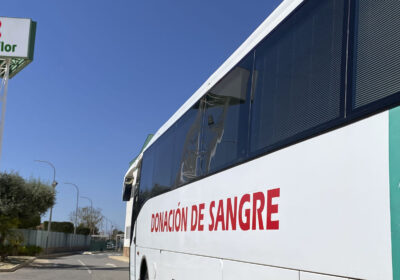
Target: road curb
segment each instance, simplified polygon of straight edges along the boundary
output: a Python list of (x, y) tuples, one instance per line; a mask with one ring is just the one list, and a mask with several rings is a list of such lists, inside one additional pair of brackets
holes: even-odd
[(0, 268), (0, 273), (3, 272), (14, 272), (19, 269), (31, 263), (38, 258), (35, 257), (30, 259), (29, 259), (20, 264), (17, 265), (13, 267), (8, 269), (4, 269)]

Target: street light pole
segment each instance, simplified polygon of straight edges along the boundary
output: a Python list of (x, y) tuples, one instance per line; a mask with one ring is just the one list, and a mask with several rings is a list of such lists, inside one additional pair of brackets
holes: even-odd
[[(52, 167), (53, 169), (53, 180), (52, 182), (53, 192), (55, 192), (55, 188), (57, 185), (58, 184), (55, 179), (56, 175), (56, 170), (54, 166), (51, 162), (42, 160), (33, 160), (36, 162), (45, 163)], [(50, 210), (48, 226), (47, 231), (46, 246), (45, 248), (47, 254), (48, 252), (48, 246), (50, 237), (51, 225), (52, 217), (53, 205)]]
[(66, 184), (74, 186), (77, 192), (76, 209), (75, 218), (74, 235), (76, 235), (77, 223), (78, 211), (79, 195), (79, 189), (77, 185), (73, 183), (66, 182), (63, 184)]
[(92, 218), (93, 212), (93, 203), (91, 199), (89, 197), (81, 196), (81, 198), (84, 198), (90, 201), (91, 205), (91, 209), (90, 220), (91, 233), (92, 235), (94, 234), (93, 229), (92, 222), (93, 224), (93, 216)]
[(106, 221), (106, 235), (107, 233), (109, 240), (110, 238), (110, 231), (107, 232), (108, 227), (108, 223), (110, 223), (111, 231), (112, 233), (112, 223), (113, 225), (112, 221), (107, 218), (108, 217), (103, 216), (103, 217)]
[(104, 216), (103, 216), (106, 222), (105, 230), (105, 234), (108, 235), (108, 219)]

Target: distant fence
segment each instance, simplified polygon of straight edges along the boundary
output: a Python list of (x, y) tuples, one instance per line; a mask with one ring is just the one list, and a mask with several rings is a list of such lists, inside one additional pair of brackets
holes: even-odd
[[(63, 252), (72, 251), (85, 250), (89, 249), (91, 241), (90, 236), (77, 234), (77, 235), (58, 232), (50, 232), (49, 238), (48, 249), (48, 253), (57, 252)], [(18, 231), (22, 234), (24, 238), (23, 245), (33, 245), (41, 247), (46, 249), (47, 231), (35, 230), (19, 229)]]

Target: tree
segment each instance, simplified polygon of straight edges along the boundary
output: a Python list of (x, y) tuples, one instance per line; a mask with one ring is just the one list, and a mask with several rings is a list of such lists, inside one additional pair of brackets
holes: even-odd
[(31, 217), (21, 218), (19, 222), (18, 228), (29, 229), (36, 229), (41, 223), (41, 215), (37, 214), (38, 215), (32, 215)]
[[(78, 209), (77, 222), (80, 227), (85, 227), (90, 229), (92, 235), (93, 234), (98, 234), (100, 225), (103, 219), (103, 216), (101, 212), (101, 209), (93, 209), (90, 207), (83, 207), (79, 208)], [(70, 221), (74, 222), (75, 220), (75, 211), (74, 211), (70, 213)]]
[[(72, 233), (74, 232), (74, 227), (73, 223), (69, 222), (52, 222), (51, 225), (51, 231), (55, 232)], [(43, 224), (44, 228), (47, 229), (48, 225), (48, 221), (45, 221)]]
[[(17, 244), (20, 239), (15, 230), (23, 221), (33, 221), (45, 213), (49, 207), (53, 206), (55, 202), (55, 194), (52, 188), (38, 180), (34, 179), (24, 180), (22, 177), (15, 173), (0, 173), (0, 250), (1, 260), (4, 260), (10, 252), (9, 244)], [(6, 245), (6, 240), (9, 242)]]
[(81, 226), (80, 224), (77, 228), (77, 234), (88, 235), (90, 235), (91, 230), (89, 229), (91, 228), (88, 228), (81, 224)]

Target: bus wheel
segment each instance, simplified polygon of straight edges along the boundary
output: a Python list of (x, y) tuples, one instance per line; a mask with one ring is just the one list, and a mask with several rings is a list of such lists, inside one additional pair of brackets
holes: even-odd
[(140, 280), (149, 280), (147, 265), (145, 260), (142, 261), (142, 262), (140, 274)]

